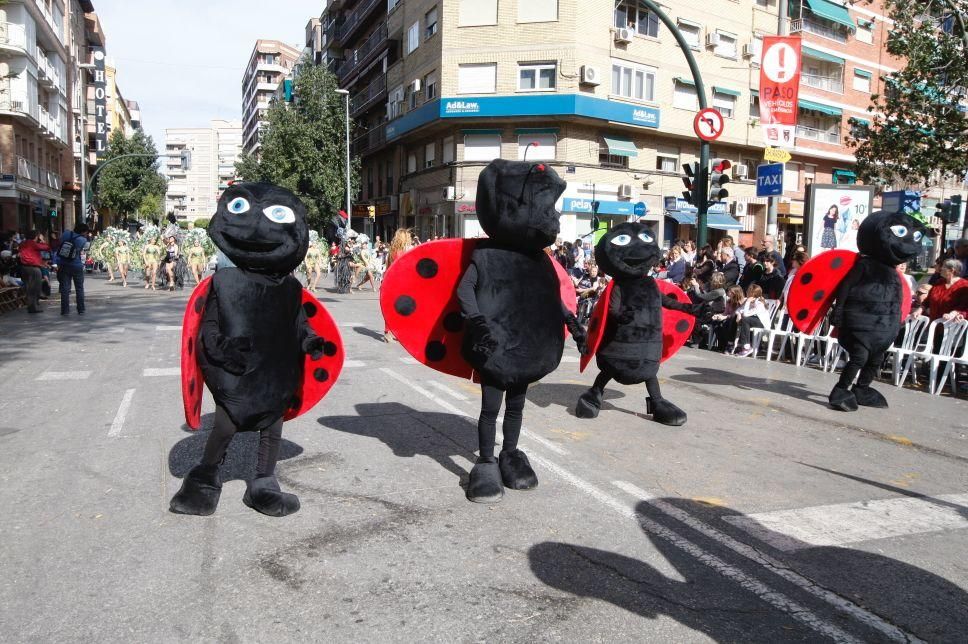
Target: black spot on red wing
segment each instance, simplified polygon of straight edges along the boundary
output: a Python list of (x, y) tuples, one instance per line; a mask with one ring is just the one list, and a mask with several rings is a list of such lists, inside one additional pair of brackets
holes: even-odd
[(409, 316), (416, 310), (416, 302), (411, 296), (405, 295), (401, 295), (395, 300), (394, 307), (397, 313), (403, 316)]
[(447, 350), (445, 345), (439, 341), (431, 341), (426, 345), (425, 354), (427, 359), (432, 362), (437, 362), (444, 359), (446, 356)]
[(843, 258), (841, 257), (835, 257), (831, 263), (831, 268), (834, 269), (839, 269), (843, 263)]
[(426, 279), (431, 279), (437, 275), (439, 268), (437, 263), (435, 260), (428, 258), (424, 258), (418, 261), (416, 268), (418, 275)]
[(327, 357), (331, 357), (337, 354), (337, 346), (334, 342), (328, 341), (324, 343), (323, 352)]
[(676, 332), (681, 334), (686, 332), (689, 328), (689, 321), (682, 319), (677, 322), (675, 328)]
[(809, 315), (809, 311), (806, 309), (800, 309), (796, 314), (796, 319), (800, 321), (804, 321)]
[(187, 353), (191, 356), (193, 352), (194, 348), (194, 338), (189, 338), (187, 344)]
[(318, 311), (318, 307), (314, 303), (310, 302), (304, 302), (303, 305), (303, 309), (305, 314), (307, 318), (312, 318), (316, 315)]
[(198, 297), (194, 304), (194, 309), (196, 313), (201, 313), (204, 307), (204, 300), (202, 297)]
[(320, 382), (326, 382), (329, 378), (329, 374), (327, 370), (323, 368), (318, 368), (314, 370), (313, 375), (316, 380)]
[(193, 396), (195, 392), (196, 382), (194, 378), (193, 378), (189, 380), (188, 386), (189, 394)]
[(464, 320), (460, 312), (451, 312), (444, 317), (443, 324), (445, 330), (452, 333), (456, 333), (463, 330)]
[(805, 285), (808, 285), (812, 280), (814, 276), (812, 273), (808, 272), (804, 273), (800, 276), (800, 282)]
[(818, 302), (822, 301), (826, 294), (824, 290), (819, 290), (814, 293), (812, 297), (813, 301)]

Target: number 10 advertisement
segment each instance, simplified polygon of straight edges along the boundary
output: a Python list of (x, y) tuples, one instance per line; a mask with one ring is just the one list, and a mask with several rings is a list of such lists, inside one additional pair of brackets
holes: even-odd
[(839, 249), (857, 252), (857, 232), (861, 222), (870, 214), (874, 195), (874, 186), (852, 185), (836, 185), (812, 184), (808, 190), (808, 202), (805, 214), (807, 252), (812, 257), (827, 250)]

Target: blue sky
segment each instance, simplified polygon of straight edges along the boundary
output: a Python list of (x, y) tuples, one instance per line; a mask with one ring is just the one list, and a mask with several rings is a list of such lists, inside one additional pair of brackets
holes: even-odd
[(256, 40), (260, 38), (281, 40), (302, 48), (305, 26), (309, 19), (321, 15), (324, 0), (273, 0), (269, 2), (253, 0), (167, 0), (163, 2), (133, 2), (129, 0), (94, 0), (95, 9), (100, 18), (107, 42), (107, 57), (118, 68), (118, 83), (124, 97), (139, 101), (145, 129), (162, 149), (165, 128), (206, 126), (212, 118), (241, 119), (241, 84), (242, 74)]

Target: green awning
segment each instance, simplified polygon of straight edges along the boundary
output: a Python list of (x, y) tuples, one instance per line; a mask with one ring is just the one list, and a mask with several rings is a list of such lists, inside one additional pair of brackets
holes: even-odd
[(857, 22), (858, 26), (866, 28), (872, 28), (874, 24), (873, 21), (862, 19), (858, 19)]
[(844, 177), (850, 179), (856, 179), (856, 175), (852, 170), (834, 168), (832, 172), (833, 177)]
[(695, 86), (695, 82), (691, 79), (683, 77), (674, 77), (674, 81), (678, 83), (683, 84), (690, 86)]
[(742, 94), (738, 91), (723, 87), (719, 86), (713, 86), (713, 91), (719, 93), (738, 97)]
[(826, 61), (841, 65), (844, 65), (845, 61), (843, 58), (814, 49), (803, 44), (802, 49), (803, 56), (808, 56), (812, 58)]
[(853, 20), (851, 19), (847, 8), (840, 4), (831, 0), (805, 0), (810, 11), (817, 16), (845, 26), (852, 31), (856, 30), (856, 26)]
[(632, 157), (637, 157), (638, 153), (634, 143), (631, 139), (624, 137), (613, 135), (603, 135), (603, 138), (609, 150), (609, 154), (613, 156)]
[(799, 99), (798, 104), (800, 109), (814, 110), (826, 115), (835, 116), (842, 116), (842, 111), (840, 108), (829, 106), (803, 99)]
[(860, 76), (868, 79), (872, 78), (872, 72), (857, 68), (855, 68), (853, 73), (857, 76)]
[(868, 120), (856, 117), (851, 117), (851, 121), (855, 122), (856, 124), (861, 125), (865, 127), (869, 127), (870, 125), (870, 121)]

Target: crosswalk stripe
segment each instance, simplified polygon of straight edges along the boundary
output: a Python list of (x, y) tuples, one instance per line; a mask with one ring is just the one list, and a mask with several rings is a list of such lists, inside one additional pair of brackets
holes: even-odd
[(464, 401), (468, 400), (468, 397), (452, 389), (441, 383), (434, 381), (427, 381), (430, 385), (437, 389), (458, 400)]
[(179, 376), (181, 372), (180, 367), (173, 367), (169, 368), (145, 368), (143, 371), (143, 377), (156, 377)]
[(90, 377), (92, 371), (73, 371), (69, 372), (44, 372), (35, 379), (38, 381), (76, 380), (84, 380)]
[(782, 551), (791, 552), (818, 546), (834, 546), (893, 537), (955, 529), (968, 528), (968, 494), (955, 494), (926, 498), (899, 498), (809, 507), (747, 515), (722, 517), (725, 521)]
[(421, 363), (412, 357), (408, 356), (404, 357), (401, 357), (399, 360), (405, 364), (419, 364)]
[(155, 327), (156, 331), (168, 332), (179, 331), (183, 330), (181, 326), (169, 325), (159, 325)]
[(358, 360), (345, 360), (343, 366), (345, 368), (358, 368), (365, 367), (366, 363), (362, 361)]

